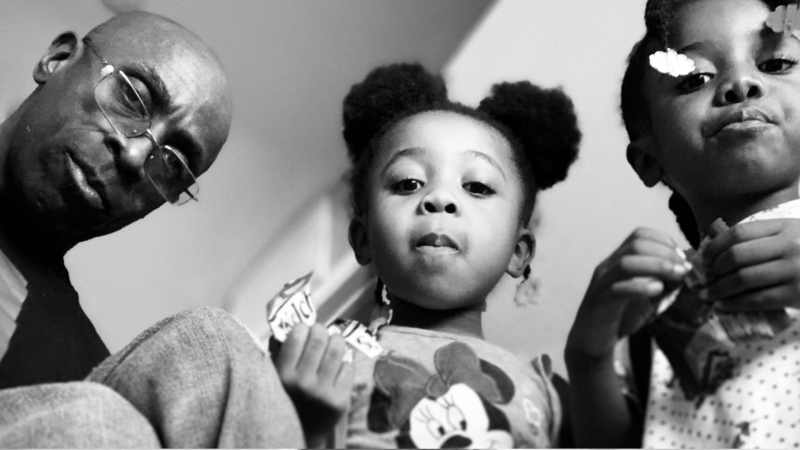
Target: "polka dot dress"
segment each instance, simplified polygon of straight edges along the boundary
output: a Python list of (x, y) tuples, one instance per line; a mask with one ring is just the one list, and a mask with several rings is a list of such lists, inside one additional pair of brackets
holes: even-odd
[(794, 324), (771, 340), (759, 340), (740, 345), (737, 354), (740, 364), (736, 367), (732, 378), (722, 383), (715, 393), (701, 400), (686, 400), (679, 385), (674, 379), (672, 369), (663, 353), (654, 346), (653, 361), (645, 423), (644, 446), (650, 448), (705, 448), (712, 447), (741, 448), (779, 448), (800, 449), (800, 321), (795, 320)]

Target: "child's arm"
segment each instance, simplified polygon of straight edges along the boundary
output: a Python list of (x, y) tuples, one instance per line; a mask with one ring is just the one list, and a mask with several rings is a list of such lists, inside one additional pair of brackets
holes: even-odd
[(774, 310), (789, 307), (800, 307), (800, 219), (771, 219), (739, 224), (716, 236), (708, 245), (705, 252), (705, 260), (711, 280), (708, 286), (708, 297), (719, 301), (715, 306), (728, 311)]
[(306, 443), (309, 448), (321, 448), (329, 446), (327, 440), (332, 434), (337, 423), (348, 409), (353, 381), (353, 364), (343, 361), (347, 348), (344, 338), (340, 335), (330, 336), (323, 325), (315, 324), (311, 328), (299, 322), (292, 330), (283, 344), (277, 357), (276, 368), (286, 391), (295, 405), (306, 439)]
[(679, 284), (688, 271), (685, 262), (677, 250), (677, 244), (667, 236), (655, 230), (637, 229), (621, 244), (619, 248), (596, 268), (569, 335), (565, 355), (571, 385), (570, 406), (575, 444), (579, 447), (627, 447), (638, 446), (640, 437), (614, 369), (614, 348), (619, 339), (636, 331), (652, 316), (659, 300), (672, 288)]

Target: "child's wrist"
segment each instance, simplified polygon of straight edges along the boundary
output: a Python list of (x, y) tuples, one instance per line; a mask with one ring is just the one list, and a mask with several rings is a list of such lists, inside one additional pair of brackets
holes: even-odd
[(565, 363), (571, 376), (573, 372), (578, 373), (578, 372), (595, 371), (605, 366), (613, 366), (614, 356), (614, 347), (610, 346), (608, 351), (599, 353), (595, 352), (590, 352), (583, 348), (575, 346), (568, 345), (565, 350)]

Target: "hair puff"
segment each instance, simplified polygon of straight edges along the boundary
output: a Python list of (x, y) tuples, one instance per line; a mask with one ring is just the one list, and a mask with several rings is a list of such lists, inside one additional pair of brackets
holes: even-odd
[(354, 163), (359, 160), (374, 137), (378, 135), (390, 124), (402, 117), (427, 109), (433, 109), (438, 105), (447, 103), (447, 90), (443, 79), (426, 71), (420, 64), (404, 63), (384, 66), (373, 69), (361, 83), (353, 85), (343, 102), (343, 133), (349, 156)]
[(573, 104), (569, 97), (560, 89), (544, 89), (525, 81), (513, 83), (502, 83), (494, 85), (490, 96), (481, 101), (478, 110), (486, 114), (493, 120), (507, 129), (509, 134), (521, 148), (533, 173), (537, 189), (545, 189), (566, 178), (568, 169), (576, 158), (581, 137)]

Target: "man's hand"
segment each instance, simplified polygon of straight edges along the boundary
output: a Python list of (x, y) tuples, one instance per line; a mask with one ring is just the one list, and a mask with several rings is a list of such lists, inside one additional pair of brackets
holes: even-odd
[(774, 219), (739, 224), (718, 235), (711, 240), (705, 250), (704, 259), (710, 280), (707, 289), (708, 298), (718, 301), (716, 307), (722, 310), (732, 312), (737, 311), (774, 310), (786, 307), (800, 307), (800, 219)]
[(299, 322), (292, 330), (282, 345), (276, 361), (276, 368), (286, 391), (293, 401), (304, 429), (307, 445), (311, 447), (323, 447), (327, 445), (326, 439), (333, 431), (336, 424), (348, 408), (353, 380), (353, 365), (343, 360), (348, 348), (342, 335), (329, 336), (327, 331), (321, 324), (315, 324), (311, 328)]
[(678, 251), (678, 245), (668, 236), (653, 229), (639, 228), (632, 233), (613, 253), (596, 268), (569, 335), (566, 354), (568, 365), (579, 360), (599, 360), (613, 357), (614, 347), (619, 338), (630, 334), (642, 327), (654, 312), (659, 299), (666, 295), (671, 289), (678, 286), (689, 270), (685, 261)]

